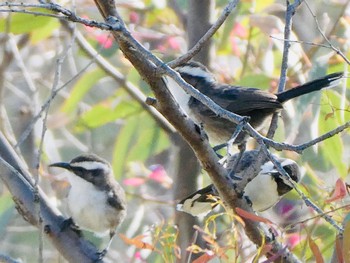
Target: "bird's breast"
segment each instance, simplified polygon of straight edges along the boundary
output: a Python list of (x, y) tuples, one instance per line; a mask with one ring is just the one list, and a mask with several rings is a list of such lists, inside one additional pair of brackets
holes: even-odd
[(69, 192), (68, 197), (68, 206), (70, 214), (75, 222), (82, 228), (91, 231), (98, 233), (102, 235), (107, 234), (113, 224), (110, 220), (106, 215), (108, 213), (112, 213), (114, 218), (118, 216), (118, 211), (109, 206), (107, 202), (108, 197), (107, 193), (99, 190), (92, 184), (79, 178), (75, 178), (81, 180), (78, 185), (73, 183)]

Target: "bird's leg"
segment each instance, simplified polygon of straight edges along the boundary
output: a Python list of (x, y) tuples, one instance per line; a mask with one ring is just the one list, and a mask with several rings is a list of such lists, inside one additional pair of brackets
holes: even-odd
[(115, 234), (115, 230), (110, 230), (110, 235), (109, 233), (110, 239), (108, 243), (106, 248), (100, 252), (99, 253), (100, 260), (101, 259), (106, 255), (113, 240), (113, 238)]
[[(234, 132), (232, 136), (228, 142), (215, 146), (213, 149), (216, 153), (220, 159), (219, 163), (224, 164), (227, 162), (228, 156), (232, 156), (231, 149), (232, 149), (234, 144), (237, 144), (236, 140), (239, 137), (238, 141), (242, 141), (242, 142), (238, 144), (238, 148), (240, 151), (238, 156), (233, 167), (234, 172), (246, 148), (245, 145), (244, 134), (242, 134), (242, 132), (246, 124), (249, 122), (250, 118), (248, 117), (242, 117), (242, 120), (238, 123)], [(223, 148), (223, 147), (227, 147), (227, 155), (224, 157), (218, 154), (217, 151)]]
[(71, 217), (67, 219), (65, 219), (63, 220), (60, 225), (60, 231), (62, 232), (69, 228), (73, 230), (75, 232), (80, 236), (82, 236), (82, 233), (78, 225), (77, 226)]
[(229, 141), (227, 143), (227, 153), (230, 154), (230, 148), (231, 148), (233, 144), (235, 144), (239, 143), (240, 139), (237, 143), (236, 140), (240, 134), (242, 137), (241, 133), (247, 123), (249, 122), (250, 118), (251, 117), (243, 116), (241, 120), (237, 125), (235, 130)]

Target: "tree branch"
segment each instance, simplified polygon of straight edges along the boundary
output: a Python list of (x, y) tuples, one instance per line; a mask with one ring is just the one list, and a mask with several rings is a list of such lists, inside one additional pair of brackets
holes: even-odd
[[(95, 246), (82, 238), (75, 232), (69, 228), (62, 231), (60, 227), (64, 219), (60, 213), (56, 208), (50, 206), (48, 199), (43, 191), (39, 187), (36, 193), (34, 185), (35, 183), (32, 177), (27, 171), (26, 167), (11, 147), (1, 132), (0, 133), (0, 176), (4, 183), (10, 191), (19, 213), (31, 224), (39, 228), (42, 224), (45, 235), (53, 244), (62, 255), (66, 259), (70, 262), (96, 262), (98, 259), (98, 252)], [(36, 206), (40, 205), (40, 213), (41, 217), (39, 219)]]

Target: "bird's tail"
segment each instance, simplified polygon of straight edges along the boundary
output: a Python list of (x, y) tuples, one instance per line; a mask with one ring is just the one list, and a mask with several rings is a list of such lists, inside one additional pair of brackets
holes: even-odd
[(343, 72), (336, 72), (338, 73), (333, 73), (318, 79), (308, 82), (304, 84), (283, 92), (276, 94), (278, 98), (278, 101), (282, 103), (289, 100), (302, 95), (326, 88), (332, 87), (338, 85), (341, 79), (344, 75)]

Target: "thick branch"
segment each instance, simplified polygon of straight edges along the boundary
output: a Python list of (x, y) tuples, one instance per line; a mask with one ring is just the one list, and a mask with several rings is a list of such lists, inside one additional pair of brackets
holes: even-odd
[[(97, 249), (90, 243), (82, 238), (75, 232), (69, 228), (62, 231), (60, 227), (64, 219), (56, 208), (50, 206), (47, 198), (45, 194), (40, 188), (35, 193), (34, 182), (31, 176), (27, 171), (25, 166), (18, 156), (11, 147), (1, 132), (0, 134), (0, 177), (11, 193), (17, 209), (22, 216), (26, 220), (31, 224), (37, 227), (43, 226), (46, 236), (63, 256), (70, 262), (95, 262), (98, 258)], [(38, 210), (39, 206), (41, 218), (38, 217)]]

